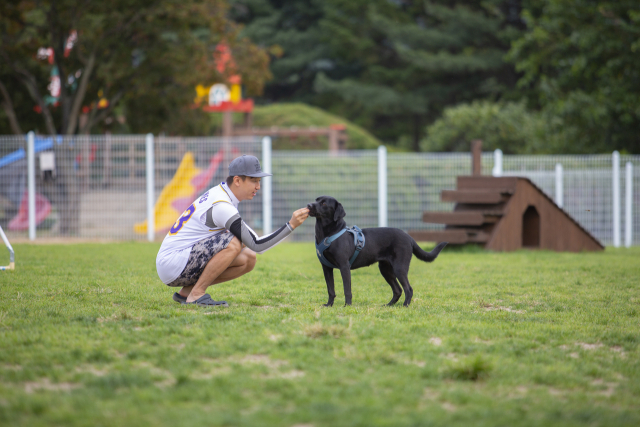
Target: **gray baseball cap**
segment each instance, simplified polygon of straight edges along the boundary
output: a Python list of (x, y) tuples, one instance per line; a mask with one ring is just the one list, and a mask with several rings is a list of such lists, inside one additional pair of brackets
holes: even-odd
[(262, 171), (259, 161), (255, 156), (247, 155), (243, 155), (235, 159), (229, 164), (229, 175), (232, 176), (264, 177), (269, 176), (273, 175)]

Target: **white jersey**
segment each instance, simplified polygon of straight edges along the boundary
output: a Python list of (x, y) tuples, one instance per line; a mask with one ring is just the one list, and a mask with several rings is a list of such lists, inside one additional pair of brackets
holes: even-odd
[(292, 230), (288, 223), (274, 232), (259, 239), (256, 234), (240, 217), (238, 210), (239, 201), (223, 181), (221, 184), (210, 189), (192, 203), (177, 220), (171, 228), (163, 241), (156, 260), (157, 273), (164, 284), (169, 284), (179, 277), (187, 263), (192, 248), (198, 241), (230, 230), (237, 237), (248, 247), (259, 253), (264, 252), (282, 241)]

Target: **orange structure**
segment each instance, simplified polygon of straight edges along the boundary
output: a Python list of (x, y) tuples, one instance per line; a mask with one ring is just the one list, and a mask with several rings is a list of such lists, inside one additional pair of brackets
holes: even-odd
[[(266, 128), (257, 128), (252, 126), (252, 115), (254, 104), (253, 99), (243, 99), (241, 91), (241, 78), (229, 46), (223, 42), (218, 44), (213, 54), (217, 70), (220, 75), (224, 76), (225, 82), (209, 86), (197, 85), (196, 90), (196, 97), (194, 101), (194, 107), (200, 107), (204, 112), (223, 113), (222, 128), (222, 136), (274, 136), (294, 138), (301, 137), (311, 137), (324, 136), (328, 138), (330, 151), (337, 151), (346, 148), (347, 136), (345, 132), (346, 126), (339, 124), (335, 124), (328, 127), (293, 128), (270, 127)], [(233, 127), (232, 112), (244, 113), (244, 124), (240, 127)]]

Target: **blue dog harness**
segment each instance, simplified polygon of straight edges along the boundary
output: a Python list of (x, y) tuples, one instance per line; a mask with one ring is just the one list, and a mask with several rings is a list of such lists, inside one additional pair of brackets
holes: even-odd
[(334, 241), (346, 232), (348, 232), (354, 235), (355, 252), (349, 260), (350, 267), (351, 266), (365, 245), (365, 238), (361, 229), (355, 225), (351, 228), (346, 228), (331, 236), (326, 238), (318, 244), (316, 244), (316, 253), (321, 263), (330, 268), (337, 269), (337, 267), (327, 260), (323, 254), (325, 250), (329, 248), (332, 242)]

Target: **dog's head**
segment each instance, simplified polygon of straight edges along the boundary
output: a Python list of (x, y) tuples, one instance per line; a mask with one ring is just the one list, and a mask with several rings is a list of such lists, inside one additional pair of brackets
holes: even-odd
[(309, 210), (309, 216), (320, 218), (327, 222), (336, 222), (345, 217), (346, 213), (342, 205), (334, 198), (327, 196), (322, 196), (317, 198), (315, 202), (310, 203), (306, 206)]

